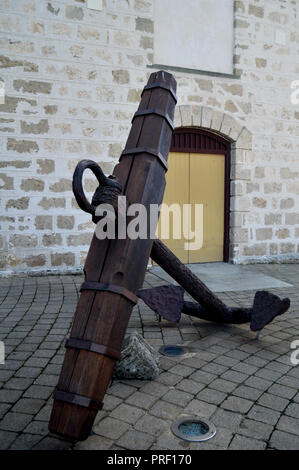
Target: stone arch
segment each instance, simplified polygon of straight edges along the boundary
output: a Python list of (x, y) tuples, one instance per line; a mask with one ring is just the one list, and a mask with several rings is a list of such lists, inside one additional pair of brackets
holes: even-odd
[(228, 114), (209, 107), (198, 105), (177, 105), (175, 112), (174, 123), (175, 127), (198, 127), (206, 129), (216, 133), (220, 134), (234, 143), (234, 148), (238, 149), (251, 150), (252, 148), (252, 135), (246, 127), (238, 120), (234, 117)]
[(244, 262), (243, 248), (249, 244), (249, 230), (244, 224), (244, 215), (250, 211), (251, 200), (246, 188), (246, 182), (251, 181), (251, 173), (252, 169), (250, 164), (252, 149), (252, 134), (243, 123), (238, 120), (234, 117), (221, 111), (209, 107), (198, 105), (178, 105), (175, 111), (174, 122), (175, 128), (188, 127), (195, 127), (205, 129), (222, 136), (231, 142), (231, 172), (230, 179), (231, 183), (230, 198), (230, 250), (229, 261), (236, 263)]

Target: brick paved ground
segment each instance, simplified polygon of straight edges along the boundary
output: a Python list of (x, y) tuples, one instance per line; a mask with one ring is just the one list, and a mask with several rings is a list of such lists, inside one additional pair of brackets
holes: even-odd
[[(290, 296), (292, 303), (291, 311), (266, 327), (258, 342), (247, 326), (221, 326), (184, 316), (179, 326), (164, 322), (159, 326), (155, 314), (141, 302), (133, 311), (129, 329), (142, 333), (146, 340), (157, 348), (163, 344), (183, 343), (193, 347), (194, 351), (185, 357), (169, 359), (161, 356), (161, 373), (155, 381), (113, 381), (105, 398), (104, 411), (98, 414), (93, 435), (85, 442), (72, 445), (48, 434), (47, 427), (52, 401), (51, 397), (63, 359), (65, 338), (68, 336), (82, 276), (17, 277), (1, 280), (0, 339), (6, 343), (6, 364), (0, 366), (0, 449), (62, 449), (72, 447), (76, 449), (175, 449), (179, 450), (198, 449), (299, 449), (299, 366), (292, 366), (290, 359), (290, 342), (299, 338), (299, 265), (292, 264), (278, 265), (253, 265), (250, 269), (290, 282), (294, 287), (275, 290), (280, 296)], [(174, 419), (185, 414), (207, 417), (216, 425), (217, 435), (207, 443), (189, 443), (176, 438), (169, 429)], [(229, 305), (251, 305), (254, 291), (224, 292), (219, 295)], [(147, 273), (145, 286), (154, 286), (164, 283), (155, 275)]]

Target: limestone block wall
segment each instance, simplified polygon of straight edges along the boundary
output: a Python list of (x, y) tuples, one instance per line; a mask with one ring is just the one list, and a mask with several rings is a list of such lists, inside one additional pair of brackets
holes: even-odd
[[(1, 204), (0, 208), (1, 248), (0, 269), (2, 273), (37, 271), (74, 271), (82, 268), (93, 229), (90, 218), (78, 209), (71, 190), (71, 179), (76, 162), (85, 157), (99, 162), (107, 175), (111, 172), (125, 143), (130, 127), (130, 120), (138, 105), (141, 90), (154, 68), (148, 68), (153, 64), (154, 0), (103, 0), (103, 11), (88, 10), (85, 0), (0, 0), (0, 79), (5, 85), (5, 102), (0, 105), (0, 178)], [(178, 82), (178, 105), (176, 113), (176, 126), (200, 126), (220, 133), (232, 140), (231, 225), (231, 259), (234, 263), (292, 260), (299, 258), (299, 105), (291, 102), (291, 83), (299, 78), (298, 54), (299, 42), (299, 6), (296, 0), (234, 1), (235, 29), (235, 72), (241, 78), (231, 78), (178, 71), (172, 71)], [(96, 186), (93, 176), (88, 173), (85, 178), (85, 188), (91, 196)]]

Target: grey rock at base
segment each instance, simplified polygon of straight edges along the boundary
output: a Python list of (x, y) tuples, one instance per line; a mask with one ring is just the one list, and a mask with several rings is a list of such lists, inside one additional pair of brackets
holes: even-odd
[(116, 364), (113, 374), (113, 378), (124, 379), (153, 380), (159, 375), (159, 353), (145, 341), (143, 337), (136, 332), (133, 332), (125, 338), (121, 352), (121, 358)]

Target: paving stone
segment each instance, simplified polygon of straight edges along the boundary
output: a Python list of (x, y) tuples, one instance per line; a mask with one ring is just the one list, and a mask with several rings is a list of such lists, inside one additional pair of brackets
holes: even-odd
[(243, 351), (238, 350), (240, 349), (234, 349), (236, 350), (229, 351), (225, 354), (229, 357), (231, 357), (239, 360), (240, 361), (241, 361), (247, 358), (250, 354)]
[(23, 361), (11, 360), (5, 360), (5, 370), (10, 370), (14, 371), (19, 369), (23, 364)]
[(39, 376), (42, 370), (41, 368), (29, 367), (21, 367), (23, 368), (19, 369), (15, 375), (17, 377), (31, 378), (35, 378)]
[(266, 442), (243, 436), (236, 434), (233, 438), (229, 446), (229, 449), (234, 450), (264, 450), (266, 447)]
[(237, 384), (223, 379), (221, 379), (220, 378), (215, 380), (210, 384), (210, 388), (216, 389), (216, 390), (229, 393), (233, 391), (236, 388)]
[(256, 372), (255, 375), (258, 377), (274, 382), (281, 377), (282, 373), (268, 369), (267, 369), (264, 367)]
[(24, 361), (29, 357), (31, 356), (30, 352), (12, 352), (8, 357), (12, 359)]
[(34, 434), (36, 434), (44, 436), (48, 434), (49, 433), (48, 428), (48, 422), (46, 421), (31, 421), (27, 427), (25, 428), (24, 432), (26, 432), (33, 435)]
[(291, 434), (295, 434), (299, 437), (299, 419), (288, 416), (281, 416), (277, 424), (277, 429), (284, 431)]
[(275, 449), (284, 450), (299, 450), (299, 441), (298, 436), (284, 432), (279, 430), (275, 430), (272, 435), (270, 441), (270, 446)]
[(17, 437), (13, 443), (9, 448), (9, 450), (31, 450), (42, 438), (41, 436), (32, 434), (27, 434), (23, 433)]
[(42, 421), (49, 421), (52, 408), (52, 407), (53, 406), (48, 404), (44, 406), (35, 417), (35, 419)]
[(183, 410), (187, 413), (194, 414), (198, 416), (208, 418), (214, 413), (217, 408), (215, 405), (204, 402), (197, 399), (193, 399)]
[(234, 370), (238, 371), (242, 373), (246, 373), (248, 375), (253, 375), (257, 370), (258, 372), (258, 367), (248, 364), (245, 362), (241, 362), (236, 364), (232, 367), (232, 370)]
[[(211, 447), (211, 449), (227, 449), (232, 439), (233, 435), (233, 433), (228, 429), (217, 425), (216, 434), (211, 440), (207, 441)], [(193, 445), (194, 443), (192, 444), (191, 445), (191, 449), (201, 450), (204, 447), (201, 445)], [(203, 443), (197, 443), (200, 444), (205, 444)], [(210, 448), (209, 446), (208, 449)]]
[(4, 431), (0, 430), (0, 450), (4, 450), (8, 449), (13, 442), (14, 442), (18, 435), (16, 432), (12, 432)]
[(32, 414), (36, 414), (44, 404), (44, 401), (39, 399), (23, 398), (22, 398), (13, 406), (12, 411), (15, 412), (25, 413)]
[(293, 389), (282, 385), (277, 384), (273, 384), (268, 390), (269, 393), (285, 398), (289, 399), (293, 398), (296, 393), (296, 390)]
[(34, 379), (32, 378), (20, 378), (12, 377), (5, 385), (5, 390), (6, 388), (8, 389), (21, 390), (21, 391), (25, 390), (33, 383)]
[(35, 450), (65, 450), (70, 448), (72, 444), (70, 442), (64, 441), (61, 439), (56, 438), (52, 437), (45, 437), (32, 448)]
[(108, 439), (102, 436), (92, 435), (94, 436), (90, 436), (87, 440), (76, 443), (74, 447), (75, 450), (106, 450), (110, 449), (113, 444), (113, 440)]
[(160, 435), (157, 443), (155, 447), (157, 451), (158, 450), (177, 450), (175, 451), (183, 450), (187, 450), (191, 448), (191, 443), (180, 439), (171, 433), (170, 429), (164, 432), (164, 433)]
[(129, 405), (125, 403), (122, 403), (109, 414), (113, 418), (119, 419), (123, 421), (125, 421), (131, 424), (134, 424), (145, 412), (139, 408)]
[(221, 404), (221, 408), (222, 408), (233, 411), (243, 413), (247, 413), (253, 405), (253, 402), (239, 397), (234, 396), (230, 396)]
[(163, 400), (159, 400), (159, 401), (155, 403), (151, 409), (151, 414), (159, 418), (168, 419), (174, 419), (180, 414), (183, 412), (184, 408), (181, 407), (177, 405), (172, 404)]
[(112, 395), (106, 394), (104, 400), (104, 404), (103, 409), (106, 411), (111, 411), (115, 408), (120, 404), (122, 403), (122, 400)]
[(4, 417), (0, 423), (0, 429), (3, 430), (17, 432), (21, 432), (28, 424), (31, 420), (31, 416), (27, 414), (20, 413), (9, 411)]
[(295, 403), (290, 403), (292, 404), (289, 404), (284, 413), (289, 416), (291, 416), (299, 419), (299, 404)]
[(150, 435), (143, 432), (139, 431), (132, 430), (125, 433), (117, 442), (118, 445), (123, 447), (127, 449), (138, 450), (146, 450), (150, 448), (154, 441), (154, 437)]
[(272, 425), (257, 421), (246, 418), (244, 418), (239, 427), (237, 432), (240, 434), (258, 439), (265, 440), (263, 441), (268, 441), (269, 438), (273, 430), (273, 426)]
[[(6, 382), (8, 380), (14, 375), (14, 371), (10, 370), (0, 370), (0, 382)], [(6, 351), (7, 353), (7, 349), (6, 347)]]
[(178, 374), (174, 374), (167, 372), (163, 372), (165, 373), (160, 374), (156, 380), (161, 383), (165, 385), (172, 386), (176, 385), (176, 384), (182, 380), (182, 376), (176, 375)]
[(59, 375), (61, 370), (61, 366), (56, 364), (50, 364), (43, 370), (43, 374), (55, 375)]
[(239, 397), (255, 401), (256, 400), (264, 393), (262, 390), (260, 390), (250, 387), (243, 385), (241, 385), (232, 391), (233, 395), (239, 396)]
[(196, 396), (197, 399), (205, 401), (212, 404), (218, 405), (223, 402), (226, 396), (226, 394), (217, 390), (216, 390), (209, 388), (205, 388), (205, 389), (199, 392)]
[(102, 410), (101, 411), (97, 413), (96, 417), (93, 424), (93, 431), (95, 426), (96, 426), (103, 420), (107, 417), (108, 417), (110, 413), (108, 411)]
[(232, 431), (232, 432), (236, 432), (240, 424), (242, 419), (242, 415), (240, 414), (225, 410), (218, 408), (214, 414), (212, 415), (211, 420), (216, 427), (219, 426), (226, 428)]
[(162, 397), (169, 389), (169, 387), (158, 382), (154, 381), (149, 381), (151, 382), (146, 383), (141, 389), (143, 392), (156, 397)]
[(17, 401), (20, 397), (22, 395), (22, 391), (20, 390), (19, 390), (4, 389), (0, 390), (0, 402), (3, 403), (13, 403)]
[(16, 349), (16, 351), (25, 352), (33, 352), (37, 349), (38, 345), (39, 344), (29, 344), (21, 343)]
[(282, 385), (296, 389), (297, 392), (299, 388), (299, 379), (295, 378), (296, 377), (285, 376), (280, 378), (277, 381), (278, 384), (282, 384)]
[(201, 368), (201, 370), (217, 375), (221, 375), (222, 374), (228, 370), (228, 367), (219, 364), (213, 363), (208, 363)]
[(37, 349), (34, 354), (33, 357), (50, 358), (52, 358), (55, 353), (55, 351), (51, 350), (49, 350), (41, 348), (42, 349)]
[(126, 403), (145, 409), (149, 409), (157, 399), (157, 397), (148, 394), (143, 392), (144, 391), (137, 391), (131, 395), (127, 398)]
[(53, 392), (53, 388), (51, 387), (44, 386), (38, 385), (33, 385), (27, 389), (23, 396), (27, 398), (31, 398), (48, 399), (49, 397)]
[(11, 406), (11, 404), (5, 403), (0, 403), (0, 419), (4, 416)]
[(180, 376), (187, 377), (194, 373), (194, 368), (193, 368), (179, 364), (178, 364), (173, 367), (169, 369), (170, 373), (176, 374)]
[(206, 384), (210, 384), (213, 380), (217, 378), (218, 377), (214, 374), (202, 371), (203, 370), (199, 370), (191, 375), (190, 378), (192, 380), (200, 382), (198, 383)]
[(169, 390), (169, 392), (164, 395), (163, 398), (165, 401), (176, 404), (179, 404), (184, 407), (192, 400), (192, 395), (188, 393), (182, 391), (176, 390)]
[(288, 400), (269, 393), (264, 393), (259, 399), (257, 402), (260, 405), (265, 406), (277, 411), (283, 411), (287, 405), (288, 404)]
[(268, 389), (272, 384), (272, 382), (268, 381), (255, 376), (251, 376), (244, 382), (245, 384), (251, 387), (256, 388), (263, 391)]
[(124, 399), (131, 395), (132, 393), (136, 392), (136, 388), (122, 383), (116, 382), (109, 388), (109, 393), (110, 393), (116, 396)]
[(288, 371), (288, 375), (294, 377), (299, 378), (299, 368), (295, 366), (294, 366)]
[(270, 409), (259, 405), (254, 405), (248, 414), (248, 417), (254, 420), (274, 425), (276, 424), (280, 416), (280, 413), (276, 411)]
[(130, 426), (129, 424), (114, 418), (112, 418), (108, 417), (101, 421), (99, 425), (94, 426), (93, 430), (95, 434), (98, 434), (105, 437), (106, 438), (110, 439), (115, 440), (119, 439), (122, 434), (126, 431), (127, 431)]
[(237, 383), (239, 384), (240, 383), (244, 382), (248, 377), (248, 375), (237, 371), (231, 370), (229, 370), (222, 374), (221, 377), (222, 379)]
[(57, 384), (58, 379), (57, 376), (57, 375), (54, 375), (42, 374), (38, 376), (34, 382), (35, 385), (40, 385), (51, 386), (55, 387)]
[(165, 429), (169, 427), (169, 423), (166, 421), (150, 415), (144, 415), (138, 420), (134, 426), (136, 430), (145, 432), (154, 436), (159, 436)]
[(25, 366), (28, 367), (37, 367), (42, 368), (46, 366), (50, 359), (49, 358), (45, 358), (31, 357), (25, 362)]
[[(180, 364), (188, 366), (192, 368), (198, 369), (204, 365), (210, 360), (213, 360), (216, 356), (212, 354), (206, 353), (201, 352), (199, 357), (199, 354), (194, 354), (194, 356), (183, 358), (180, 362)], [(207, 358), (208, 356), (208, 360), (204, 359), (204, 357)]]
[(216, 364), (217, 363), (228, 367), (232, 367), (238, 363), (239, 362), (238, 359), (233, 358), (228, 356), (221, 356), (215, 359)]
[(176, 389), (179, 390), (189, 393), (190, 393), (193, 395), (197, 393), (201, 390), (207, 386), (205, 384), (201, 384), (198, 382), (188, 379), (183, 379), (176, 385)]

